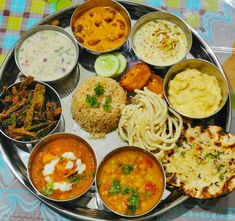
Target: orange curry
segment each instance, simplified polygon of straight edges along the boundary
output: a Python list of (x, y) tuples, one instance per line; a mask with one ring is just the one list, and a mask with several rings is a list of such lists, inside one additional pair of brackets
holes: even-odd
[(96, 160), (94, 154), (89, 147), (79, 140), (72, 137), (62, 137), (47, 142), (34, 156), (31, 160), (30, 165), (29, 173), (33, 184), (39, 192), (50, 198), (60, 200), (65, 200), (69, 199), (74, 198), (83, 194), (88, 189), (92, 182), (93, 182), (96, 170)]
[(151, 210), (159, 201), (164, 190), (164, 180), (162, 171), (159, 166), (151, 156), (137, 149), (138, 150), (123, 150), (115, 152), (102, 163), (98, 171), (97, 178), (97, 185), (99, 194), (106, 205), (108, 207), (119, 214), (128, 215), (138, 215), (143, 214)]
[(78, 41), (85, 47), (94, 51), (106, 51), (114, 49), (122, 45), (126, 40), (128, 38), (129, 28), (124, 18), (118, 11), (111, 7), (99, 6), (100, 7), (95, 7), (87, 11), (75, 20), (72, 25), (72, 29), (75, 36)]

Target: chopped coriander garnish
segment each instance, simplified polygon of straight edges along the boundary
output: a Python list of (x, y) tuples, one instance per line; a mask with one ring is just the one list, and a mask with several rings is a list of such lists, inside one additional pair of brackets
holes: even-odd
[(185, 157), (186, 152), (184, 151), (182, 151), (181, 154), (182, 157)]
[(86, 100), (85, 100), (87, 104), (91, 107), (93, 107), (98, 108), (100, 104), (99, 103), (97, 100), (96, 96), (87, 95)]
[(109, 192), (112, 196), (112, 194), (120, 193), (121, 192), (121, 188), (120, 181), (116, 180), (113, 180), (112, 183), (111, 187), (110, 187)]
[(110, 95), (106, 97), (105, 102), (106, 105), (111, 103), (112, 101), (112, 97)]
[(152, 197), (153, 193), (149, 191), (146, 192), (146, 197), (148, 198)]
[(215, 153), (208, 153), (204, 156), (211, 159), (219, 158), (220, 155), (225, 153), (223, 152), (216, 151)]
[(134, 192), (134, 191), (131, 187), (125, 186), (127, 187), (123, 187), (121, 191), (122, 194), (126, 194)]
[(104, 106), (103, 104), (103, 109), (104, 111), (108, 111), (112, 109), (112, 106), (110, 105), (105, 104)]
[(65, 160), (65, 157), (61, 156), (60, 158), (60, 162), (61, 161)]
[(91, 172), (91, 177), (95, 177), (95, 172)]
[[(122, 194), (129, 194), (128, 206), (128, 210), (134, 213), (139, 206), (140, 201), (140, 197), (138, 192), (132, 188), (128, 186), (126, 186), (122, 187), (119, 180), (113, 179), (112, 182), (111, 186), (109, 190), (109, 194), (112, 195), (121, 193)], [(146, 196), (150, 197), (151, 191), (149, 194), (147, 191)]]
[(130, 173), (133, 169), (134, 168), (133, 165), (126, 165), (122, 168), (122, 172), (127, 175), (130, 174)]
[(217, 171), (220, 172), (225, 166), (226, 165), (220, 164), (219, 164), (217, 168)]
[(139, 206), (139, 200), (140, 202), (139, 194), (138, 192), (134, 192), (133, 194), (132, 192), (130, 199), (129, 197), (128, 206), (128, 210), (132, 211), (133, 212), (137, 211), (136, 210)]
[(222, 181), (224, 179), (224, 175), (222, 173), (219, 175), (219, 179)]
[(43, 187), (41, 191), (42, 191), (42, 192), (45, 196), (52, 195), (54, 192), (53, 187), (54, 189), (54, 184), (52, 183), (48, 183), (47, 185)]
[(80, 177), (77, 173), (70, 175), (68, 178), (71, 183), (75, 183), (73, 182), (79, 183), (81, 179), (81, 175)]
[(130, 187), (123, 187), (121, 190), (122, 194), (126, 194), (130, 193), (131, 190)]
[(119, 162), (116, 164), (117, 168), (121, 167), (123, 164)]
[(104, 88), (103, 87), (99, 82), (96, 87), (94, 89), (96, 95), (99, 96), (103, 95), (104, 92)]
[(112, 184), (109, 190), (109, 192), (111, 195), (119, 193), (123, 194), (134, 193), (135, 191), (134, 189), (128, 186), (121, 187), (120, 181), (115, 179), (112, 182)]

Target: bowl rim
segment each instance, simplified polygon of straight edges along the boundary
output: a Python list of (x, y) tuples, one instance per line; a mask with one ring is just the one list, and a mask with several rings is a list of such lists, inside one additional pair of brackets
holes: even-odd
[[(79, 46), (84, 49), (93, 54), (100, 55), (100, 54), (109, 53), (119, 49), (121, 47), (128, 41), (131, 31), (131, 17), (129, 13), (125, 7), (120, 3), (122, 2), (118, 2), (114, 0), (109, 0), (106, 2), (111, 2), (111, 3), (116, 5), (122, 10), (126, 13), (128, 20), (127, 22), (129, 27), (128, 36), (127, 36), (125, 41), (121, 44), (115, 48), (103, 51), (99, 51), (93, 50), (85, 46), (80, 42), (77, 39), (74, 34), (74, 32), (72, 26), (72, 25), (74, 21), (77, 17), (76, 14), (80, 9), (83, 5), (89, 4), (92, 0), (89, 0), (82, 3), (76, 7), (72, 14), (72, 15), (70, 18), (70, 26), (72, 33), (73, 36)], [(99, 5), (95, 5), (94, 7), (99, 7)], [(92, 7), (87, 10), (94, 8)], [(125, 17), (124, 19), (126, 20)], [(106, 0), (102, 0), (104, 1)]]
[(47, 30), (54, 31), (58, 32), (62, 34), (68, 39), (72, 42), (73, 46), (75, 47), (76, 55), (74, 59), (74, 62), (70, 69), (61, 77), (51, 80), (42, 80), (34, 77), (36, 80), (48, 83), (53, 83), (65, 78), (66, 77), (73, 71), (77, 64), (77, 63), (79, 56), (79, 48), (77, 44), (73, 35), (72, 35), (66, 30), (58, 26), (45, 24), (43, 24), (32, 28), (21, 36), (21, 37), (17, 42), (14, 49), (14, 58), (18, 68), (19, 68), (20, 72), (24, 74), (24, 75), (28, 77), (30, 74), (25, 72), (22, 68), (19, 62), (18, 57), (19, 50), (24, 42), (31, 36), (41, 31), (45, 31)]
[(51, 198), (45, 195), (34, 186), (36, 185), (34, 185), (30, 175), (30, 166), (33, 161), (33, 158), (34, 156), (46, 143), (62, 137), (71, 137), (75, 139), (80, 141), (88, 147), (92, 154), (95, 161), (95, 174), (96, 176), (98, 166), (97, 165), (97, 157), (95, 152), (92, 147), (86, 140), (79, 136), (73, 133), (65, 132), (57, 132), (59, 133), (55, 133), (48, 135), (41, 140), (41, 141), (37, 143), (31, 152), (29, 156), (28, 162), (27, 165), (27, 176), (30, 183), (33, 188), (36, 192), (36, 194), (37, 194), (49, 200), (56, 202), (67, 202), (72, 201), (83, 196), (86, 192), (87, 193), (93, 184), (95, 180), (95, 175), (92, 179), (92, 181), (85, 191), (79, 195), (69, 199), (60, 200)]
[[(32, 149), (31, 144), (37, 144), (35, 143), (39, 142), (45, 137), (53, 133), (58, 127), (62, 119), (63, 114), (61, 112), (58, 120), (57, 121), (56, 125), (54, 127), (47, 135), (40, 138), (36, 140), (26, 141), (18, 140), (14, 139), (8, 135), (0, 128), (0, 132), (7, 138), (15, 143), (23, 144), (27, 146), (27, 148), (28, 148)], [(58, 102), (59, 105), (57, 106), (60, 107), (62, 110), (62, 104), (61, 99), (58, 93), (53, 87), (46, 83), (41, 81), (35, 80), (33, 80), (34, 85), (35, 84), (39, 83), (43, 85), (47, 88), (48, 88), (56, 95)], [(19, 81), (21, 82), (16, 82), (8, 86), (7, 85), (7, 89), (11, 89), (14, 86), (19, 85), (24, 81)], [(0, 93), (0, 97), (1, 99), (4, 95), (5, 94), (3, 90), (1, 94)]]
[[(229, 87), (228, 82), (226, 78), (220, 69), (214, 64), (207, 60), (202, 59), (198, 58), (193, 58), (189, 59), (183, 60), (175, 64), (170, 68), (169, 69), (166, 74), (163, 81), (163, 87), (164, 97), (168, 104), (170, 108), (171, 108), (179, 114), (184, 117), (188, 119), (193, 119), (197, 120), (204, 119), (211, 117), (217, 114), (225, 105), (229, 96)], [(209, 65), (216, 69), (220, 74), (226, 86), (226, 91), (225, 96), (223, 100), (223, 102), (220, 106), (215, 112), (205, 116), (193, 117), (180, 112), (173, 106), (168, 98), (168, 91), (167, 93), (169, 81), (175, 77), (179, 72), (177, 73), (173, 73), (172, 75), (174, 76), (170, 77), (169, 76), (171, 73), (172, 69), (173, 69), (177, 66), (182, 64), (183, 63), (188, 63), (192, 62), (195, 61), (204, 64)], [(182, 71), (186, 69), (182, 69), (180, 72)], [(221, 89), (220, 85), (219, 86)]]
[[(135, 54), (139, 59), (147, 64), (155, 67), (161, 69), (168, 68), (177, 63), (185, 59), (186, 55), (187, 56), (191, 49), (193, 41), (192, 32), (189, 25), (181, 18), (178, 16), (172, 13), (165, 11), (152, 11), (154, 12), (150, 12), (142, 16), (136, 21), (131, 30), (130, 37), (130, 44), (132, 49)], [(175, 24), (182, 30), (186, 37), (187, 39), (187, 43), (188, 43), (186, 52), (183, 57), (176, 62), (173, 63), (168, 65), (157, 65), (153, 63), (146, 61), (135, 49), (133, 41), (135, 34), (139, 27), (138, 28), (139, 24), (141, 26), (152, 20), (159, 19), (163, 20), (168, 21), (168, 19), (158, 18), (152, 18), (148, 19), (143, 23), (141, 23), (144, 18), (154, 15), (160, 15), (160, 14), (172, 16), (170, 17), (174, 18), (180, 22), (182, 26), (186, 29), (188, 33), (186, 35), (185, 32), (178, 24), (177, 25), (174, 21), (170, 21), (170, 22)], [(188, 34), (189, 38), (187, 36)]]
[[(145, 149), (135, 146), (131, 145), (129, 146), (124, 146), (118, 147), (106, 154), (100, 163), (97, 168), (95, 180), (95, 183), (98, 196), (101, 200), (104, 205), (112, 212), (120, 216), (127, 217), (131, 218), (138, 217), (142, 216), (150, 212), (160, 203), (163, 196), (164, 192), (166, 189), (166, 176), (164, 168), (162, 165), (162, 164), (152, 153)], [(122, 214), (110, 208), (104, 201), (101, 196), (99, 192), (98, 183), (98, 177), (99, 171), (102, 166), (106, 161), (108, 159), (113, 155), (114, 155), (117, 153), (126, 150), (136, 150), (146, 154), (152, 158), (157, 164), (159, 168), (161, 171), (163, 182), (163, 191), (162, 191), (159, 199), (152, 208), (151, 208), (147, 211), (141, 214), (133, 215), (128, 215)]]

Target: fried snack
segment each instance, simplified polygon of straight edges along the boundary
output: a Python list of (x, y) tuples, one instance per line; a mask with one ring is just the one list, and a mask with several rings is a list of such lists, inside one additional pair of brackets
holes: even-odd
[(57, 107), (55, 103), (50, 101), (46, 96), (46, 89), (43, 84), (37, 83), (33, 86), (33, 77), (29, 77), (24, 81), (22, 81), (19, 85), (15, 85), (11, 88), (4, 87), (4, 92), (3, 96), (1, 100), (2, 107), (0, 111), (0, 126), (3, 132), (5, 133), (13, 139), (23, 141), (27, 141), (36, 140), (46, 135), (54, 128), (57, 123), (61, 113), (61, 108)]
[(153, 73), (152, 73), (148, 81), (145, 86), (150, 90), (155, 93), (162, 95), (163, 95), (163, 81), (161, 77), (160, 76)]
[(141, 63), (137, 63), (139, 64), (134, 65), (124, 76), (119, 83), (125, 90), (129, 91), (133, 91), (136, 89), (142, 89), (148, 81), (152, 73), (152, 72), (148, 65)]

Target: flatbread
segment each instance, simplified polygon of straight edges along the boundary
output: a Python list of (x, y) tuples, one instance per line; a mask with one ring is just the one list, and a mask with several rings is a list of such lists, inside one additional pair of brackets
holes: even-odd
[(214, 198), (230, 192), (235, 188), (235, 135), (225, 132), (221, 127), (215, 126), (210, 126), (206, 127), (200, 126), (193, 127), (189, 126), (182, 134), (177, 146), (173, 151), (169, 151), (163, 163), (166, 171), (167, 181), (170, 184), (179, 188), (192, 197), (202, 199)]

